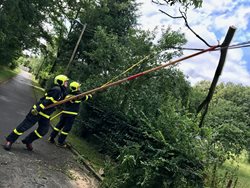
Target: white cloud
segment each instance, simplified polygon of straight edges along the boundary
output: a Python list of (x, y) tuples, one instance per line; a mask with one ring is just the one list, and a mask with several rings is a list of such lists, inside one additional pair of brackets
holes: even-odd
[(249, 85), (250, 81), (250, 77), (249, 73), (243, 66), (239, 66), (236, 61), (228, 61), (230, 62), (226, 62), (223, 73), (221, 77), (221, 81), (226, 82), (232, 82), (241, 84), (245, 85)]
[[(204, 80), (208, 80), (212, 81), (213, 77), (214, 76), (219, 59), (220, 54), (217, 50), (217, 52), (210, 52), (201, 56), (198, 56), (191, 59), (186, 62), (180, 63), (179, 68), (188, 76), (188, 80), (193, 84), (198, 82), (199, 81)], [(250, 81), (250, 75), (247, 71), (245, 67), (246, 62), (242, 60), (242, 50), (239, 49), (238, 52), (232, 52), (235, 50), (229, 51), (232, 53), (228, 53), (220, 80), (222, 82), (232, 82), (241, 84), (245, 85), (249, 85)]]
[[(231, 10), (233, 9), (231, 8), (236, 6), (236, 1), (228, 0), (207, 0), (203, 1), (202, 7), (204, 8), (201, 10), (208, 13), (213, 12), (222, 12)], [(237, 3), (241, 2), (237, 0)]]
[(187, 75), (190, 82), (192, 83), (196, 83), (197, 81), (206, 80), (212, 80), (218, 61), (219, 52), (217, 51), (213, 52), (210, 52), (194, 57), (193, 58), (186, 61), (185, 61), (179, 65), (179, 68)]
[(235, 12), (232, 13), (234, 14), (230, 14), (233, 12), (230, 11), (221, 15), (217, 16), (215, 19), (215, 23), (214, 25), (217, 30), (225, 30), (229, 25), (233, 25), (236, 27), (242, 29), (240, 30), (245, 30), (247, 29), (248, 21), (249, 17), (250, 19), (250, 7), (248, 7), (240, 6), (236, 8)]
[[(246, 0), (207, 0), (203, 2), (203, 7), (199, 9), (190, 9), (187, 14), (189, 22), (189, 24), (192, 28), (197, 33), (211, 45), (216, 45), (218, 40), (222, 43), (229, 27), (229, 26), (234, 25), (237, 29), (231, 44), (247, 41), (250, 41), (250, 34), (249, 30), (250, 20), (250, 3)], [(157, 25), (159, 28), (163, 25), (167, 26), (170, 25), (173, 30), (177, 30), (181, 28), (181, 31), (185, 33), (185, 35), (188, 40), (186, 47), (199, 48), (207, 48), (207, 46), (185, 27), (183, 19), (172, 19), (157, 10), (161, 9), (174, 16), (179, 16), (178, 6), (177, 8), (162, 6), (157, 6), (149, 1), (138, 0), (138, 2), (144, 3), (140, 9), (141, 15), (139, 22), (143, 29), (152, 31)], [(188, 78), (192, 84), (202, 80), (212, 80), (215, 71), (219, 60), (220, 53), (218, 51), (208, 53), (195, 57), (180, 64), (179, 67), (189, 78)], [(244, 58), (244, 54), (250, 49), (235, 49), (228, 51), (226, 62), (220, 81), (227, 82), (240, 83), (244, 85), (250, 85), (250, 74), (247, 70), (247, 66), (250, 66), (248, 61)], [(184, 51), (184, 55), (190, 54), (191, 52)], [(243, 7), (242, 3), (245, 3)]]

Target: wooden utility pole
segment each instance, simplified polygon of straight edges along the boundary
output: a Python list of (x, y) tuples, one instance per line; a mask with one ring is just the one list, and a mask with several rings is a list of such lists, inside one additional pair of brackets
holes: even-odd
[(228, 49), (229, 46), (236, 30), (237, 29), (233, 26), (230, 26), (227, 33), (225, 38), (221, 46), (221, 52), (219, 61), (214, 77), (208, 92), (207, 96), (204, 101), (200, 104), (197, 110), (197, 115), (204, 107), (204, 110), (202, 114), (201, 119), (199, 126), (200, 127), (202, 127), (203, 122), (206, 114), (207, 113), (209, 104), (212, 98), (218, 81), (223, 69), (225, 62)]
[[(62, 38), (59, 42), (57, 51), (56, 58), (53, 63), (51, 69), (49, 73), (52, 74), (50, 73), (54, 73), (56, 65), (57, 65), (59, 57), (61, 56), (62, 52), (62, 44), (63, 46), (62, 42), (63, 40)], [(71, 34), (72, 29), (74, 26), (75, 21), (77, 18), (81, 10), (81, 7), (79, 7), (77, 11), (75, 16), (74, 17), (71, 21), (71, 23), (69, 31), (67, 34), (66, 40), (67, 39), (68, 39), (70, 32)]]
[(86, 24), (84, 24), (80, 35), (74, 49), (68, 64), (66, 68), (64, 73), (67, 74), (68, 72), (68, 70), (73, 60), (78, 47), (81, 40), (84, 32), (86, 28)]

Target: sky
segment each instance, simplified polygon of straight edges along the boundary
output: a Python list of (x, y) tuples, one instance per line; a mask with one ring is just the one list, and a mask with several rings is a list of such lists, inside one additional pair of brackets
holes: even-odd
[[(188, 22), (191, 28), (211, 45), (216, 45), (223, 42), (229, 27), (233, 26), (237, 28), (231, 44), (237, 44), (243, 42), (250, 41), (250, 0), (203, 0), (202, 8), (194, 9), (195, 8), (190, 8), (187, 13)], [(181, 32), (185, 33), (185, 36), (188, 41), (184, 47), (197, 48), (209, 48), (189, 30), (185, 26), (183, 19), (173, 19), (160, 12), (159, 9), (164, 11), (173, 16), (180, 16), (178, 4), (176, 7), (159, 6), (153, 3), (149, 0), (138, 0), (136, 1), (143, 4), (139, 8), (139, 12), (140, 16), (139, 21), (140, 27), (145, 30), (153, 31), (155, 27), (159, 28), (163, 27), (167, 28), (169, 25), (174, 30), (181, 30)], [(250, 86), (250, 47), (246, 48), (241, 48), (228, 50), (227, 56), (223, 71), (219, 82), (230, 82)], [(212, 81), (213, 76), (219, 61), (220, 53), (219, 51), (214, 51), (203, 54), (184, 61), (178, 65), (179, 69), (183, 71), (192, 85), (202, 80), (207, 80)], [(184, 56), (197, 52), (195, 51), (184, 51)]]

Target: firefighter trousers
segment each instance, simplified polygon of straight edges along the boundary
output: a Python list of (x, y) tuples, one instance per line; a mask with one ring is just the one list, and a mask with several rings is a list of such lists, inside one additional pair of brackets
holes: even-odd
[(58, 124), (54, 127), (53, 126), (53, 131), (51, 133), (50, 138), (53, 139), (57, 136), (60, 131), (60, 134), (58, 138), (58, 142), (59, 144), (63, 144), (65, 141), (69, 132), (71, 131), (75, 118), (75, 115), (68, 115), (62, 114), (60, 118), (60, 120)]
[(20, 136), (38, 122), (38, 128), (32, 132), (26, 137), (25, 137), (23, 141), (28, 144), (33, 142), (33, 141), (43, 137), (45, 135), (46, 135), (49, 130), (50, 124), (50, 120), (40, 115), (35, 115), (37, 116), (32, 115), (31, 112), (29, 112), (26, 117), (6, 138), (6, 140), (11, 142), (14, 143), (18, 138)]

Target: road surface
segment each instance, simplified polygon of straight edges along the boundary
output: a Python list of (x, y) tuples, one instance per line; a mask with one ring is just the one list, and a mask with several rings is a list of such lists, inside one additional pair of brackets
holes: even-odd
[[(93, 188), (98, 187), (98, 183), (94, 177), (84, 167), (77, 163), (74, 155), (69, 150), (57, 147), (47, 141), (46, 137), (42, 139), (38, 140), (33, 143), (34, 151), (29, 152), (21, 142), (21, 139), (38, 126), (34, 124), (34, 128), (24, 133), (12, 147), (12, 150), (9, 152), (0, 147), (0, 188), (55, 188)], [(33, 90), (31, 86), (31, 75), (23, 70), (19, 75), (4, 83), (0, 84), (0, 141), (3, 145), (5, 141), (5, 136), (9, 134), (23, 119), (35, 102), (33, 95)]]

